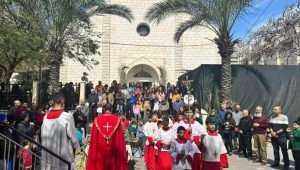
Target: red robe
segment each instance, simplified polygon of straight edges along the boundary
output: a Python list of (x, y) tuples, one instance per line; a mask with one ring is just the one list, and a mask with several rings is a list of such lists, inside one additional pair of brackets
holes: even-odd
[(86, 170), (128, 170), (127, 158), (125, 138), (124, 139), (123, 129), (120, 118), (110, 113), (104, 113), (96, 118), (93, 124), (91, 131), (91, 137), (88, 155), (87, 162)]
[[(202, 154), (200, 153), (194, 153), (193, 157), (192, 166), (192, 170), (202, 170)], [(199, 136), (194, 136), (193, 138), (193, 142), (198, 146), (200, 145), (201, 141), (201, 137)]]
[(147, 143), (149, 143), (145, 145), (144, 156), (144, 158), (147, 170), (156, 170), (156, 163), (157, 165), (156, 156), (156, 151), (154, 147), (155, 146), (154, 143), (154, 139), (151, 137), (147, 137)]
[(173, 161), (172, 158), (170, 151), (170, 146), (167, 146), (171, 144), (171, 143), (173, 132), (172, 130), (168, 128), (166, 129), (162, 128), (159, 132), (159, 141), (157, 141), (156, 145), (158, 149), (157, 166), (157, 170), (172, 170)]

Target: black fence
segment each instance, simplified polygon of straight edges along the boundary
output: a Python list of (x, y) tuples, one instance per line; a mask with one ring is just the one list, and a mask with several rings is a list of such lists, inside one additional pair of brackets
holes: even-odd
[[(47, 168), (54, 169), (60, 169), (60, 167), (56, 167), (59, 165), (48, 164), (47, 160), (43, 159), (41, 153), (44, 152), (59, 160), (62, 164), (67, 166), (69, 170), (71, 170), (71, 163), (50, 150), (46, 148), (36, 141), (4, 123), (0, 123), (1, 130), (0, 133), (0, 169), (7, 170), (40, 170), (43, 164), (47, 166)], [(29, 149), (14, 140), (11, 135), (13, 133), (20, 136), (30, 142), (31, 148)], [(27, 159), (25, 158), (23, 154), (27, 154)], [(30, 155), (31, 159), (28, 159), (28, 155)]]

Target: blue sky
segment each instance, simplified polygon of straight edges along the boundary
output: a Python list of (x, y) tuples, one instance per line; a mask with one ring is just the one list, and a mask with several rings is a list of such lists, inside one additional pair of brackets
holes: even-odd
[(238, 38), (242, 40), (246, 40), (255, 30), (266, 23), (270, 18), (280, 16), (288, 6), (295, 4), (299, 1), (297, 0), (254, 0), (252, 6), (245, 15), (241, 17), (235, 25), (233, 32), (234, 33), (236, 38)]

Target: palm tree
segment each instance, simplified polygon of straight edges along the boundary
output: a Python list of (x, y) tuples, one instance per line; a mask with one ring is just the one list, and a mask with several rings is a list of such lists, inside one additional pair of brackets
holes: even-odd
[(175, 42), (179, 42), (184, 32), (196, 26), (202, 26), (207, 28), (211, 30), (216, 34), (216, 38), (213, 40), (217, 45), (222, 62), (221, 77), (221, 88), (220, 97), (221, 101), (226, 101), (230, 100), (231, 96), (232, 77), (231, 76), (231, 56), (234, 51), (234, 47), (238, 42), (238, 40), (234, 38), (233, 34), (232, 29), (237, 20), (247, 9), (251, 5), (252, 0), (165, 0), (156, 4), (150, 8), (145, 17), (150, 21), (159, 24), (163, 20), (172, 15), (181, 14), (179, 13), (187, 14), (191, 17), (188, 20), (180, 24), (176, 31), (174, 38)]
[[(49, 94), (57, 93), (60, 89), (59, 84), (59, 79), (60, 65), (62, 64), (64, 56), (69, 56), (78, 59), (81, 63), (85, 63), (81, 58), (77, 58), (76, 55), (72, 54), (68, 48), (68, 41), (74, 43), (83, 41), (84, 36), (79, 37), (77, 34), (79, 33), (81, 29), (90, 28), (89, 19), (92, 15), (101, 15), (106, 14), (119, 16), (131, 22), (134, 18), (130, 9), (123, 5), (105, 3), (105, 0), (36, 0), (32, 1), (24, 0), (13, 0), (15, 6), (18, 6), (19, 11), (23, 11), (32, 23), (39, 26), (40, 35), (44, 35), (47, 43), (46, 49), (47, 49), (49, 61)], [(92, 43), (90, 38), (85, 42)], [(78, 37), (75, 40), (72, 36)], [(90, 46), (94, 47), (95, 43)], [(91, 51), (95, 51), (95, 49), (91, 49)]]

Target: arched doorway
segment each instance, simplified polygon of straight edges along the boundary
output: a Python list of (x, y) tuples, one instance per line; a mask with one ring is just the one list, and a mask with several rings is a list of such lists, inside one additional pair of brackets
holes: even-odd
[(137, 65), (128, 70), (126, 77), (126, 81), (129, 83), (130, 82), (138, 82), (142, 83), (147, 86), (156, 85), (160, 84), (160, 77), (158, 72), (152, 67), (146, 64), (141, 64)]

